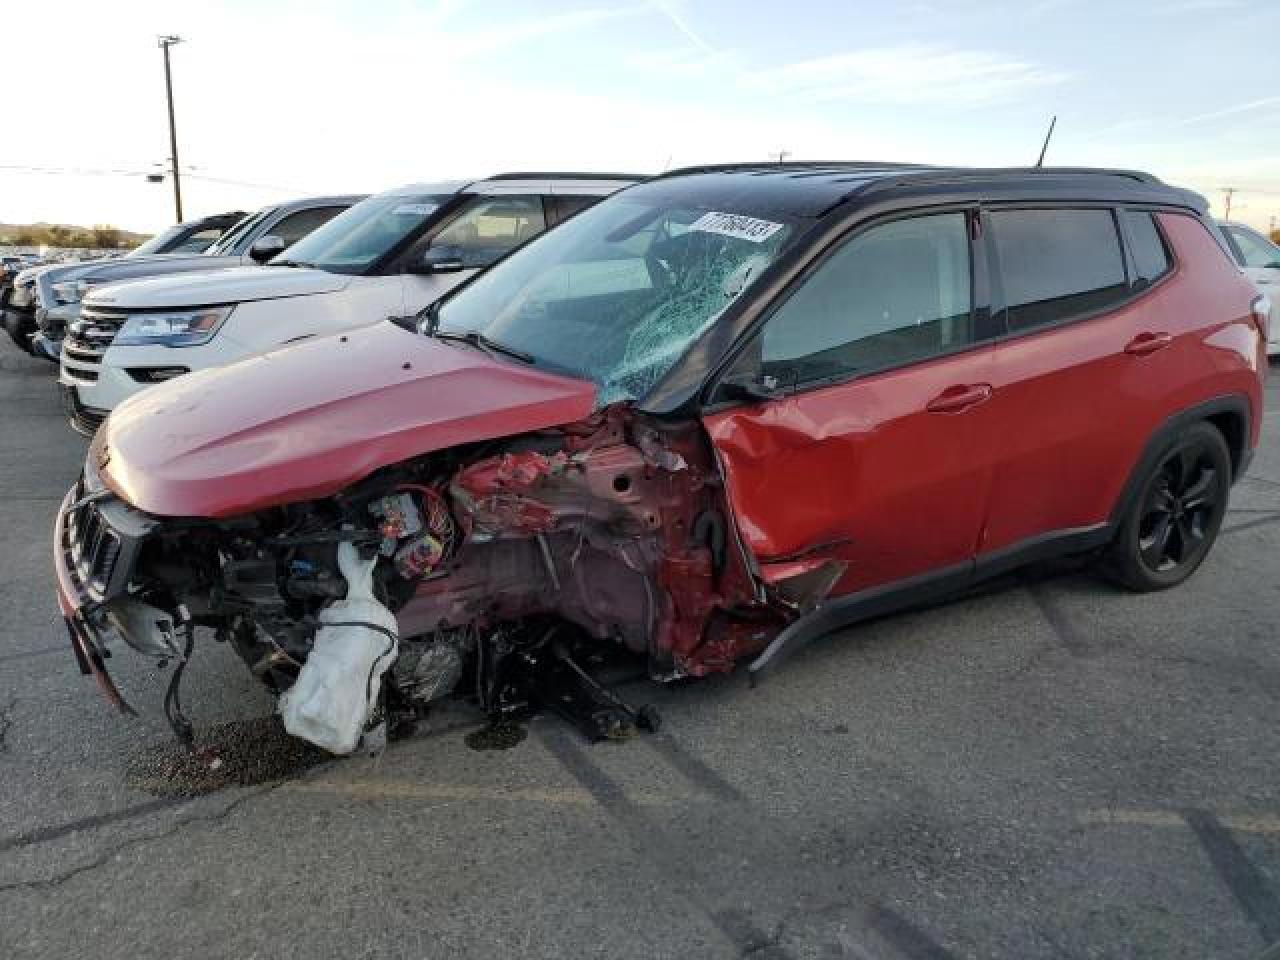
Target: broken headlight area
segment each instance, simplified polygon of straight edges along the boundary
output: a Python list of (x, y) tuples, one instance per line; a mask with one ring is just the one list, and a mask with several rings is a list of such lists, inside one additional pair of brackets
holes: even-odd
[[(336, 497), (282, 506), (229, 520), (154, 519), (98, 603), (86, 607), (96, 633), (180, 666), (190, 657), (195, 627), (212, 628), (275, 693), (287, 730), (335, 753), (347, 753), (450, 697), (470, 698), (494, 718), (541, 708), (558, 711), (595, 739), (657, 725), (656, 715), (630, 709), (593, 678), (593, 665), (612, 650), (627, 653), (657, 680), (729, 671), (742, 658), (762, 650), (795, 613), (793, 606), (758, 587), (743, 560), (711, 453), (697, 424), (661, 424), (616, 406), (571, 426), (427, 456), (377, 473)], [(186, 735), (175, 685), (169, 704), (177, 731)], [(91, 547), (68, 547), (72, 565)]]

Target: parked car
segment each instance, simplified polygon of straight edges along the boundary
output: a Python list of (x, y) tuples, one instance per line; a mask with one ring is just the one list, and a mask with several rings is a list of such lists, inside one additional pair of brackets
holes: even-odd
[(41, 270), (48, 269), (48, 265), (38, 264), (23, 267), (14, 274), (0, 306), (4, 328), (14, 343), (25, 352), (31, 353), (33, 349), (31, 341), (37, 329), (35, 322), (35, 277)]
[[(82, 478), (64, 499), (53, 538), (58, 591), (78, 658), (123, 709), (103, 665), (104, 648), (123, 645), (179, 666), (192, 657), (195, 625), (213, 627), (275, 691), (287, 730), (337, 753), (350, 751), (373, 724), (454, 694), (473, 697), (493, 716), (539, 704), (553, 706), (595, 737), (647, 719), (594, 682), (584, 665), (596, 650), (631, 650), (658, 680), (728, 671), (745, 659), (756, 678), (805, 641), (851, 623), (950, 593), (1036, 558), (1088, 553), (1118, 582), (1141, 592), (1176, 586), (1197, 570), (1218, 534), (1231, 482), (1245, 470), (1260, 434), (1266, 305), (1216, 240), (1203, 198), (1137, 173), (1072, 170), (993, 170), (773, 165), (705, 168), (669, 174), (619, 193), (519, 249), (409, 322), (383, 323), (315, 339), (171, 382), (123, 403), (91, 444)], [(178, 673), (168, 697), (176, 731), (190, 731), (175, 709)]]
[(206, 251), (248, 215), (246, 211), (233, 211), (188, 221), (170, 226), (129, 251), (126, 256), (142, 256), (171, 253), (181, 253), (194, 254)]
[(119, 402), (154, 384), (194, 370), (219, 366), (289, 341), (415, 312), (480, 268), (574, 212), (637, 179), (610, 175), (514, 174), (477, 181), (409, 185), (372, 197), (346, 211), (275, 259), (271, 267), (168, 278), (93, 291), (86, 300), (81, 321), (71, 327), (60, 377), (73, 426), (90, 433)]
[(287, 243), (297, 240), (362, 198), (356, 195), (307, 198), (270, 206), (238, 221), (201, 252), (172, 252), (162, 255), (133, 255), (103, 263), (77, 264), (39, 274), (36, 286), (38, 305), (35, 318), (40, 331), (32, 341), (37, 352), (56, 363), (61, 360), (61, 345), (67, 328), (79, 318), (82, 300), (88, 291), (98, 286), (143, 278), (205, 272), (235, 266), (264, 262), (282, 250)]
[(1272, 305), (1269, 328), (1268, 356), (1280, 355), (1280, 247), (1259, 232), (1244, 224), (1225, 221), (1220, 221), (1220, 226), (1238, 263), (1262, 293), (1267, 295)]
[(4, 323), (7, 332), (8, 327), (7, 320), (9, 309), (9, 304), (12, 294), (15, 280), (18, 273), (25, 269), (25, 261), (19, 256), (6, 256), (0, 260), (0, 322)]
[[(171, 226), (123, 255), (128, 258), (148, 257), (161, 254), (196, 253), (204, 251), (232, 226), (244, 218), (244, 213), (237, 211), (201, 218)], [(41, 329), (36, 317), (41, 306), (34, 273), (27, 278), (33, 283), (16, 304), (10, 304), (0, 288), (0, 304), (5, 328), (16, 345), (22, 350), (56, 361), (56, 341), (61, 339), (61, 332), (47, 331), (38, 349), (32, 342)], [(24, 266), (60, 266), (60, 262), (44, 263), (38, 256), (28, 255), (17, 260)], [(64, 271), (68, 280), (75, 271)]]

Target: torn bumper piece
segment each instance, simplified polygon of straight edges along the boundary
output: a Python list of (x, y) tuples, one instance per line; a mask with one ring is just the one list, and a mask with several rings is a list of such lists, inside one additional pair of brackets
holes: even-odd
[(71, 569), (69, 554), (62, 546), (66, 543), (66, 520), (78, 494), (78, 487), (68, 492), (61, 504), (55, 520), (55, 550), (54, 563), (59, 603), (77, 664), (82, 674), (93, 676), (104, 696), (113, 707), (126, 716), (137, 716), (137, 712), (125, 701), (106, 668), (105, 661), (111, 654), (86, 615), (88, 605), (77, 589)]
[(63, 617), (81, 674), (93, 676), (104, 696), (122, 715), (137, 716), (137, 712), (125, 701), (108, 672), (103, 660), (111, 655), (100, 641), (90, 625), (77, 615)]

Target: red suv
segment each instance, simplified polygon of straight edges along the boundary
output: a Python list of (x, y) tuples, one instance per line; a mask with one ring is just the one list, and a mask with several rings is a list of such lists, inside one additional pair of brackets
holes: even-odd
[(803, 640), (1052, 554), (1091, 554), (1114, 580), (1139, 591), (1174, 586), (1198, 568), (1219, 531), (1231, 483), (1245, 469), (1260, 434), (1267, 305), (1231, 260), (1201, 198), (1140, 173), (1070, 169), (986, 170), (838, 164), (710, 167), (672, 173), (625, 190), (525, 245), (411, 322), (385, 322), (179, 379), (134, 398), (108, 419), (59, 515), (54, 544), (61, 602), (81, 665), (123, 706), (102, 665), (103, 648), (119, 640), (159, 659), (185, 664), (198, 626), (212, 627), (277, 692), (288, 730), (342, 753), (379, 721), (452, 694), (472, 696), (494, 715), (532, 703), (569, 703), (581, 725), (603, 736), (635, 715), (595, 684), (579, 661), (613, 644), (644, 656), (655, 679), (728, 671), (746, 657), (757, 674)]

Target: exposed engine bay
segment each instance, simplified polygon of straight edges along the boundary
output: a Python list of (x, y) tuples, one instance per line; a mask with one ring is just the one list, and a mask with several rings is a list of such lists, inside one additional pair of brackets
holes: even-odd
[[(336, 753), (350, 753), (361, 739), (383, 735), (391, 724), (450, 696), (468, 696), (494, 717), (535, 704), (574, 712), (574, 720), (592, 736), (611, 736), (627, 725), (656, 726), (656, 717), (632, 710), (593, 681), (582, 665), (597, 649), (622, 648), (643, 659), (650, 677), (663, 680), (721, 672), (764, 648), (799, 611), (795, 601), (758, 584), (738, 543), (712, 450), (698, 422), (660, 423), (619, 404), (569, 426), (443, 451), (381, 470), (335, 497), (286, 505), (227, 520), (160, 518), (109, 519), (110, 491), (87, 489), (68, 509), (63, 545), (101, 596), (78, 613), (104, 643), (118, 638), (146, 654), (177, 663), (165, 707), (180, 736), (191, 731), (178, 702), (177, 683), (193, 649), (194, 627), (212, 628), (275, 693), (288, 730)], [(129, 566), (93, 580), (102, 549), (92, 525), (108, 526), (118, 545), (111, 563)]]

